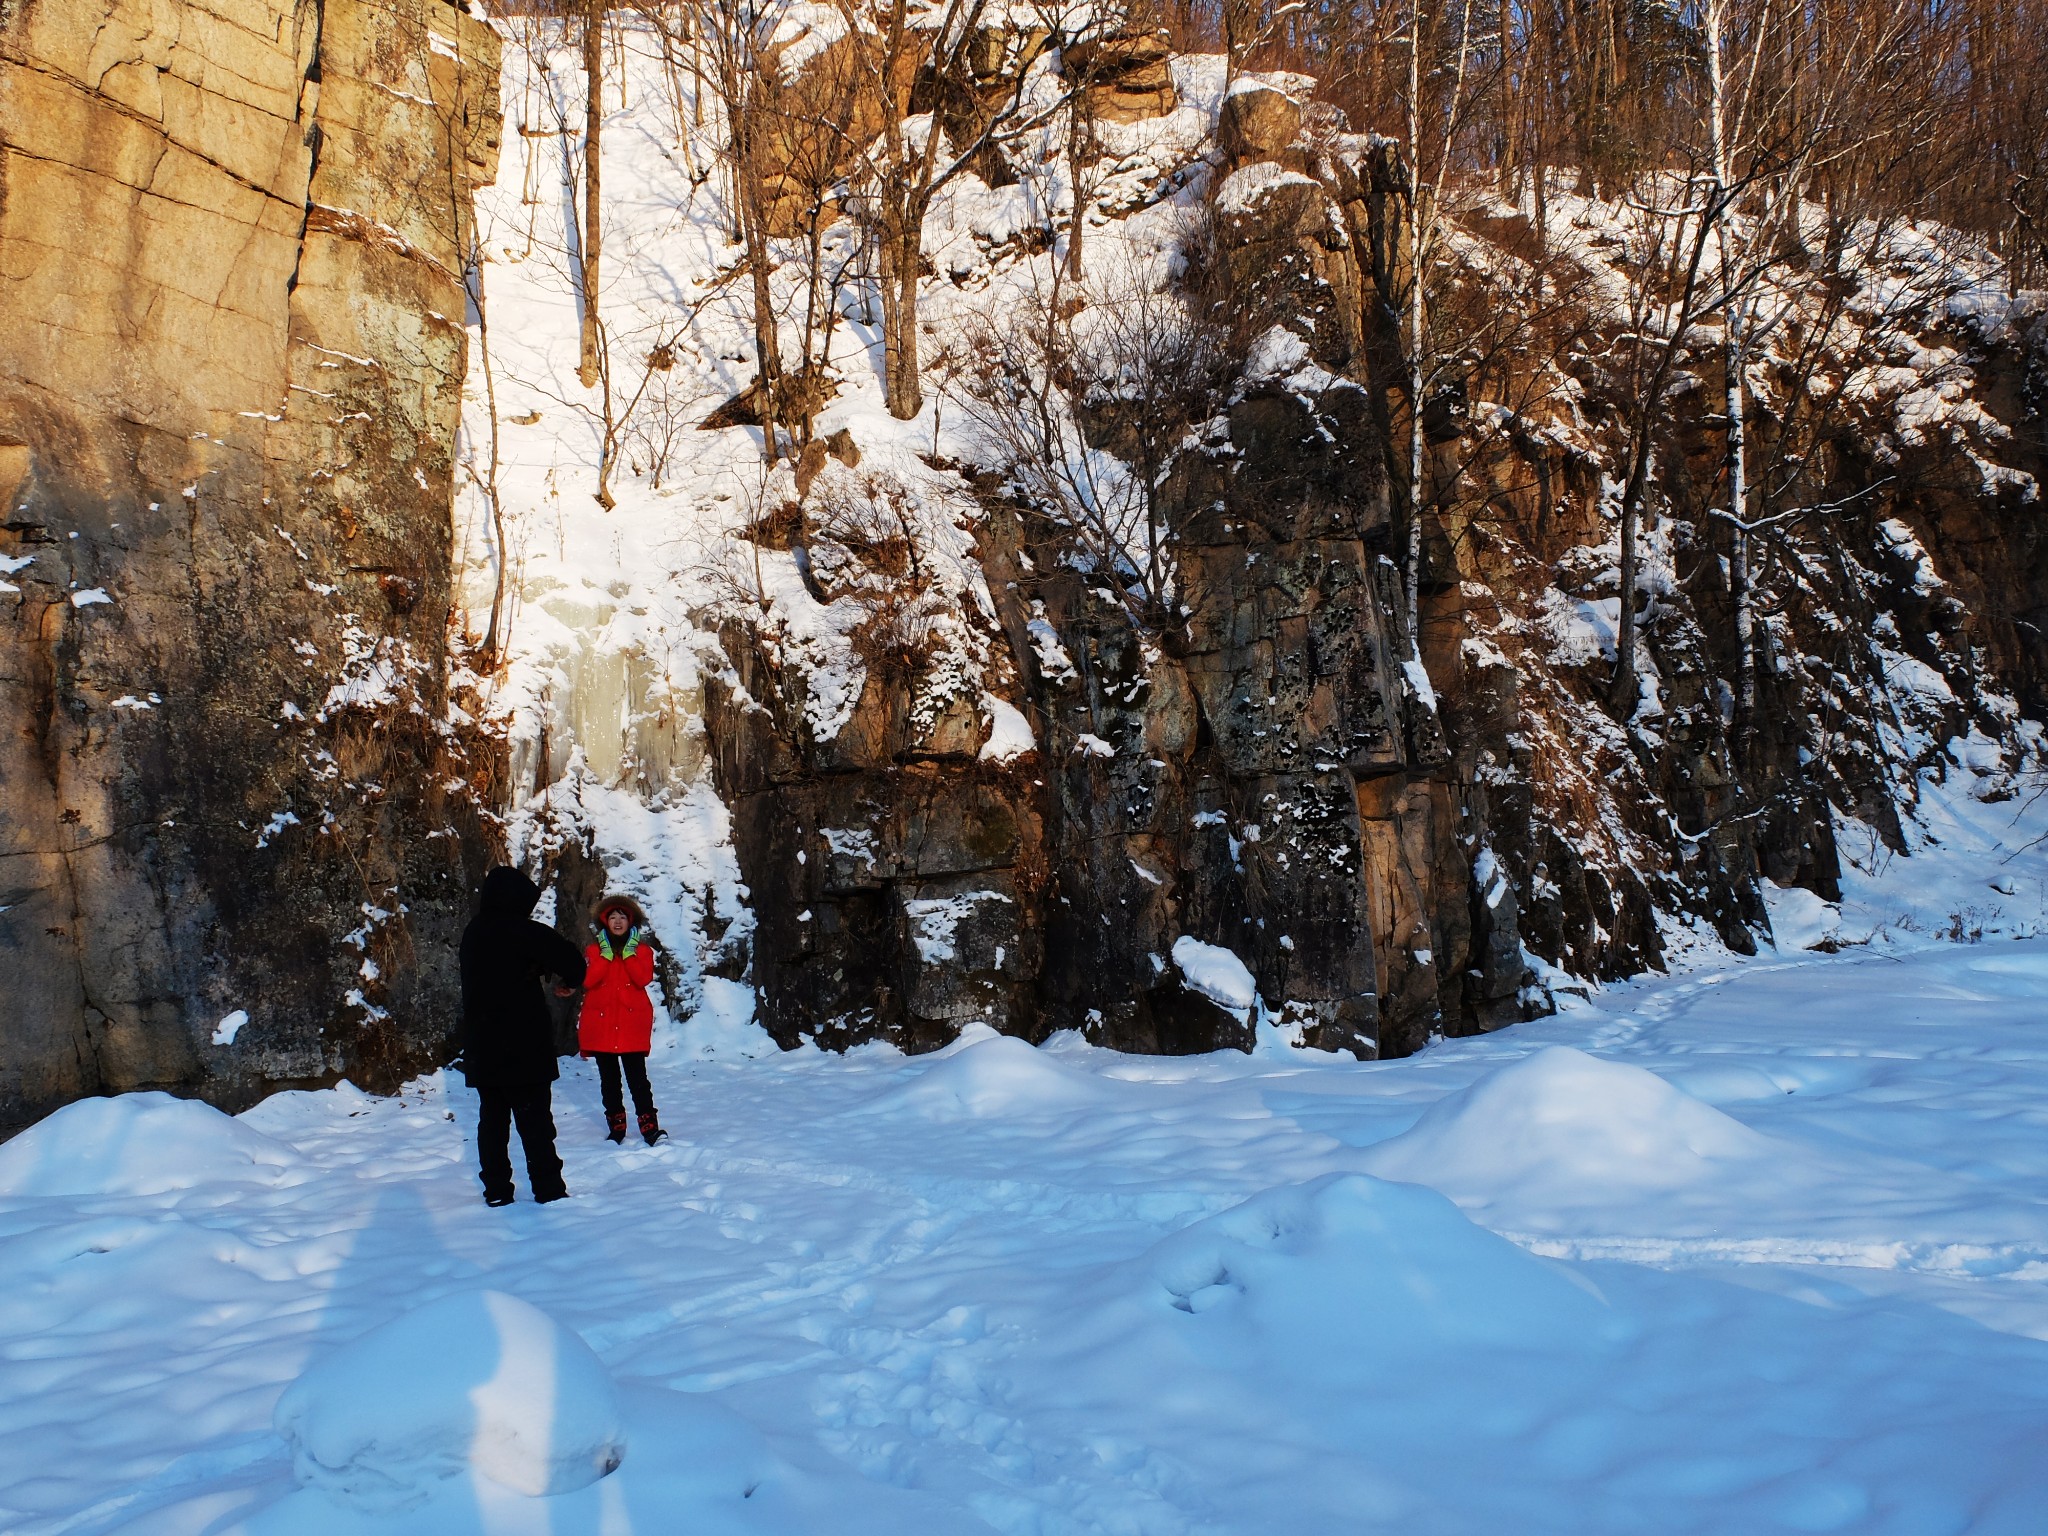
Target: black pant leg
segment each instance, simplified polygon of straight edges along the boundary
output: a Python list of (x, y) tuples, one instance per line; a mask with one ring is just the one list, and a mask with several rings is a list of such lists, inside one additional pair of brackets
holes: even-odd
[(564, 1194), (563, 1166), (556, 1149), (556, 1132), (551, 1109), (551, 1084), (543, 1083), (537, 1087), (522, 1091), (513, 1108), (525, 1155), (530, 1187), (536, 1201)]
[(623, 1114), (623, 1098), (621, 1084), (619, 1054), (610, 1052), (595, 1052), (595, 1058), (599, 1072), (602, 1102), (608, 1116)]
[(514, 1191), (509, 1145), (513, 1114), (512, 1095), (505, 1089), (484, 1087), (478, 1089), (479, 1109), (477, 1136), (480, 1178), (487, 1199), (511, 1199)]
[(647, 1069), (647, 1052), (625, 1053), (620, 1059), (623, 1065), (626, 1082), (630, 1089), (636, 1112), (641, 1115), (653, 1114), (655, 1109)]

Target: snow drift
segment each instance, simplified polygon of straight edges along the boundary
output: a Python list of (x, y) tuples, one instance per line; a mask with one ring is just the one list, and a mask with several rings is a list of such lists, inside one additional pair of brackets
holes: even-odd
[(1595, 1289), (1569, 1272), (1476, 1225), (1444, 1197), (1426, 1189), (1359, 1175), (1332, 1174), (1307, 1184), (1271, 1189), (1169, 1237), (1153, 1249), (1146, 1262), (1171, 1307), (1207, 1322), (1206, 1346), (1270, 1362), (1305, 1379), (1370, 1379), (1392, 1358), (1459, 1348), (1571, 1348), (1612, 1335), (1614, 1321)]
[(160, 1092), (144, 1092), (112, 1098), (85, 1099), (64, 1107), (0, 1148), (0, 1196), (154, 1196), (218, 1183), (276, 1185), (286, 1181), (299, 1160), (291, 1148), (248, 1128), (212, 1106)]
[(1504, 1202), (1534, 1208), (1712, 1185), (1732, 1169), (1789, 1153), (1776, 1142), (1643, 1069), (1594, 1057), (1556, 1044), (1517, 1060), (1431, 1107), (1412, 1129), (1370, 1150), (1365, 1165), (1380, 1177), (1429, 1185), (1470, 1208)]
[(1105, 1104), (1117, 1096), (1116, 1088), (1090, 1073), (1076, 1071), (1016, 1037), (999, 1035), (985, 1025), (969, 1025), (956, 1045), (935, 1055), (934, 1063), (910, 1082), (883, 1095), (872, 1106), (877, 1110), (904, 1109), (922, 1117), (939, 1121), (1073, 1112)]

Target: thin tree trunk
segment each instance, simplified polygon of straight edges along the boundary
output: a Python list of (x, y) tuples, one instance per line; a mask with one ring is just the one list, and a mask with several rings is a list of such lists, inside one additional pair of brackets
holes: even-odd
[(507, 571), (502, 508), (498, 479), (500, 461), (499, 416), (496, 403), (494, 367), (490, 347), (480, 234), (472, 229), (470, 300), (477, 314), (480, 358), (490, 424), (488, 465), (483, 487), (489, 505), (492, 525), (494, 575), (490, 616), (482, 647), (488, 668), (495, 669), (501, 638), (500, 631)]
[(609, 478), (617, 452), (617, 442), (620, 424), (614, 408), (613, 381), (606, 341), (601, 331), (597, 339), (599, 349), (597, 375), (602, 387), (602, 430), (595, 500), (609, 513), (617, 503), (609, 490)]
[[(1635, 595), (1639, 569), (1638, 539), (1637, 534), (1642, 496), (1642, 476), (1633, 473), (1623, 495), (1620, 535), (1619, 582), (1616, 640), (1616, 668), (1612, 686), (1615, 707), (1624, 720), (1632, 718), (1641, 699), (1635, 661), (1637, 634)], [(1646, 450), (1638, 456), (1646, 469), (1648, 455)], [(1643, 430), (1643, 446), (1647, 451), (1648, 427)]]
[(1086, 109), (1087, 86), (1085, 81), (1076, 91), (1069, 115), (1067, 149), (1069, 186), (1073, 204), (1066, 261), (1068, 275), (1078, 279), (1083, 275), (1083, 234), (1087, 199), (1085, 157), (1086, 143), (1092, 123)]
[(1613, 705), (1624, 720), (1632, 718), (1641, 694), (1635, 671), (1636, 638), (1635, 589), (1638, 572), (1636, 530), (1647, 485), (1652, 438), (1659, 408), (1670, 373), (1693, 325), (1700, 269), (1711, 229), (1722, 212), (1718, 187), (1697, 216), (1701, 222), (1693, 235), (1691, 252), (1679, 292), (1676, 317), (1644, 391), (1637, 402), (1629, 479), (1625, 484), (1621, 508), (1621, 582), (1616, 641), (1617, 658), (1613, 686)]
[(752, 291), (752, 316), (757, 365), (756, 391), (766, 464), (773, 465), (782, 457), (778, 429), (784, 403), (780, 342), (771, 286), (771, 253), (766, 227), (766, 193), (760, 174), (755, 117), (757, 110), (735, 68), (727, 70), (722, 86), (727, 99), (734, 205), (740, 239), (745, 249)]
[[(1745, 733), (1753, 722), (1756, 699), (1753, 596), (1749, 571), (1746, 427), (1745, 346), (1742, 325), (1744, 303), (1736, 294), (1736, 275), (1729, 255), (1727, 229), (1717, 217), (1715, 235), (1719, 249), (1724, 308), (1725, 455), (1729, 486), (1731, 525), (1730, 582), (1737, 655), (1737, 723)], [(1724, 29), (1723, 0), (1709, 0), (1704, 9), (1709, 87), (1709, 133), (1715, 189), (1713, 207), (1720, 210), (1732, 178), (1728, 134), (1728, 89), (1723, 53)]]
[(1421, 5), (1410, 3), (1409, 32), (1408, 115), (1410, 168), (1408, 317), (1409, 325), (1408, 403), (1410, 434), (1408, 474), (1409, 522), (1404, 576), (1406, 616), (1411, 639), (1419, 657), (1419, 586), (1423, 544), (1422, 517), (1425, 442), (1423, 426), (1423, 356), (1424, 334), (1423, 287), (1424, 240), (1420, 146), (1421, 107), (1420, 97)]
[(1745, 733), (1755, 720), (1756, 692), (1754, 598), (1749, 568), (1746, 402), (1743, 346), (1739, 338), (1739, 331), (1732, 305), (1727, 324), (1728, 339), (1723, 350), (1726, 375), (1725, 408), (1727, 415), (1726, 458), (1730, 485), (1731, 525), (1730, 582), (1737, 656), (1737, 722)]
[(1424, 395), (1427, 387), (1425, 279), (1459, 119), (1469, 55), (1471, 0), (1464, 0), (1457, 57), (1444, 116), (1444, 135), (1436, 174), (1425, 199), (1420, 151), (1422, 17), (1419, 3), (1411, 3), (1410, 22), (1408, 127), (1411, 163), (1409, 320), (1410, 514), (1405, 582), (1407, 616), (1418, 667), (1420, 663), (1419, 590), (1423, 551), (1423, 512), (1428, 465), (1424, 418)]
[(586, 0), (582, 54), (586, 82), (586, 123), (584, 153), (585, 212), (582, 234), (580, 283), (583, 302), (579, 349), (579, 378), (586, 389), (597, 383), (600, 369), (598, 323), (601, 237), (600, 208), (604, 0)]
[(783, 397), (779, 336), (774, 316), (767, 243), (761, 234), (757, 218), (742, 216), (748, 231), (747, 243), (753, 292), (753, 311), (757, 367), (758, 404), (764, 433), (764, 453), (767, 464), (774, 465), (781, 456), (778, 429)]
[(806, 233), (806, 276), (805, 309), (800, 339), (800, 398), (795, 402), (798, 414), (795, 449), (799, 454), (811, 442), (826, 360), (818, 356), (820, 331), (824, 332), (824, 351), (829, 353), (830, 330), (825, 307), (835, 299), (836, 285), (826, 294), (827, 280), (823, 267), (824, 204), (814, 201), (809, 211)]
[(918, 414), (922, 404), (917, 337), (917, 303), (922, 217), (913, 211), (899, 215), (896, 228), (884, 231), (881, 243), (885, 392), (887, 408), (898, 420), (911, 420)]

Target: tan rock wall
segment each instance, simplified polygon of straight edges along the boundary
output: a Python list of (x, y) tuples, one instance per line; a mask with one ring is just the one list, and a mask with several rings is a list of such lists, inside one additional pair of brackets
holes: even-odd
[[(0, 0), (0, 482), (10, 483), (0, 534), (0, 1085), (0, 1127), (82, 1093), (162, 1085), (237, 1101), (281, 1080), (391, 1077), (437, 1056), (453, 1013), (447, 950), (485, 841), (455, 785), (471, 767), (444, 726), (452, 454), (466, 350), (460, 272), (472, 188), (495, 173), (498, 38), (443, 0)], [(217, 1021), (239, 1009), (250, 1017), (231, 1044), (213, 1044)]]

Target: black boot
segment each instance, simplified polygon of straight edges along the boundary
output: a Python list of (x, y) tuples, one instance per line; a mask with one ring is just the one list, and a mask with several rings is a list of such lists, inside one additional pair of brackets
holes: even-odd
[(608, 1139), (614, 1143), (622, 1143), (625, 1137), (627, 1128), (627, 1119), (624, 1109), (607, 1111)]
[(646, 1144), (651, 1146), (668, 1136), (659, 1124), (657, 1111), (650, 1109), (640, 1112), (638, 1119), (638, 1127)]

